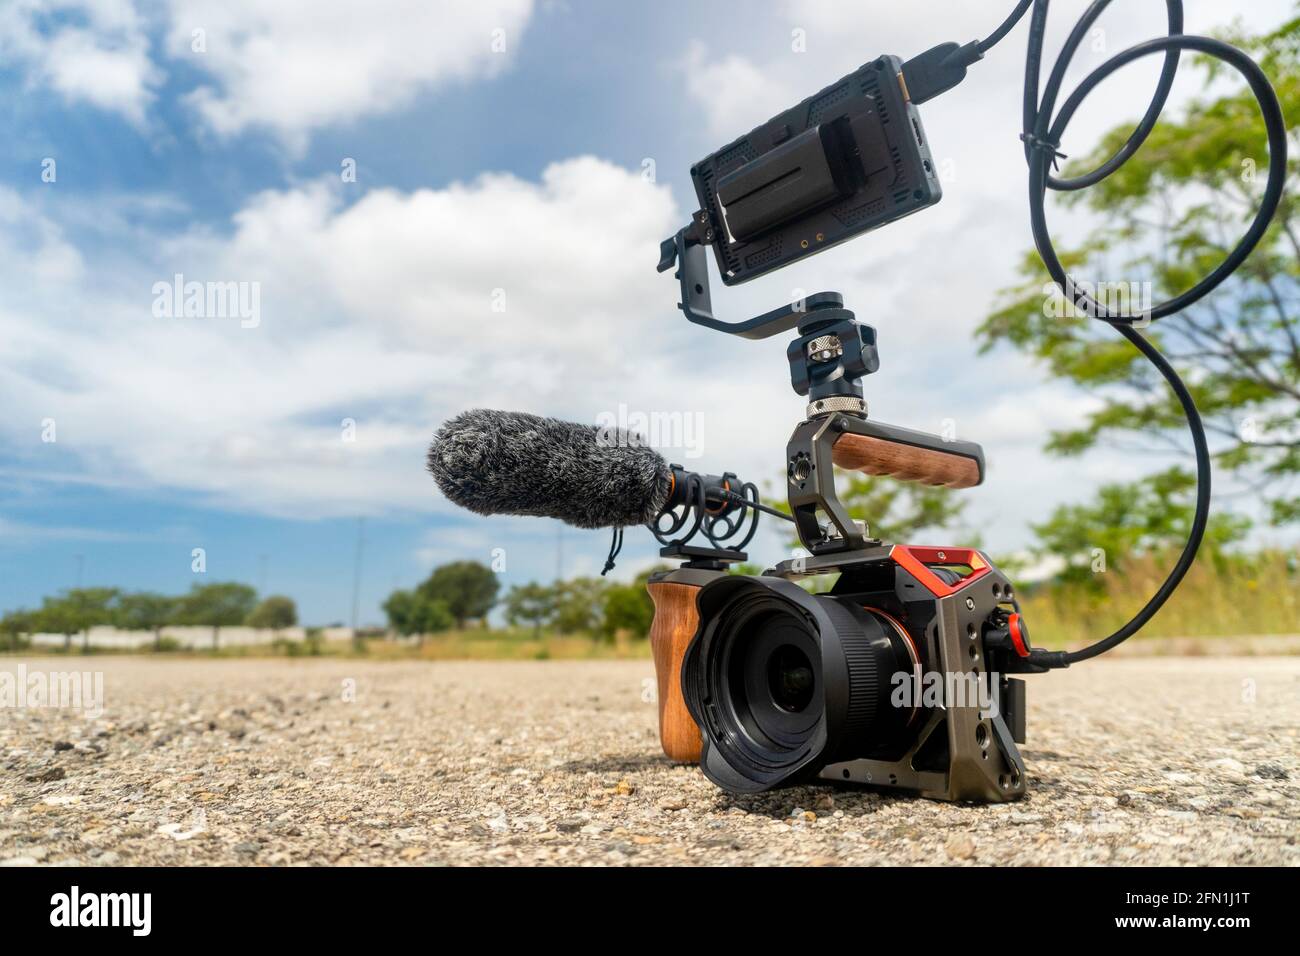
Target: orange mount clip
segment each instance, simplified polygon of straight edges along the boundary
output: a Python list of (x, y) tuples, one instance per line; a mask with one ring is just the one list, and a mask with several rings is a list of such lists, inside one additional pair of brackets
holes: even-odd
[[(989, 573), (991, 566), (986, 558), (975, 549), (900, 545), (893, 545), (890, 551), (890, 557), (915, 577), (923, 586), (937, 597), (941, 598), (955, 593)], [(971, 569), (957, 584), (949, 585), (931, 571), (931, 565), (948, 567), (957, 566), (967, 566)]]

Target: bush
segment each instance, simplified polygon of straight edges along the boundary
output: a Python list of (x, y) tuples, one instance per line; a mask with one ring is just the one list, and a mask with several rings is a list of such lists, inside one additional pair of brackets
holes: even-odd
[(292, 599), (281, 595), (273, 595), (264, 599), (247, 617), (245, 624), (251, 627), (278, 630), (294, 626), (297, 622), (296, 606)]
[(628, 631), (639, 639), (648, 636), (654, 614), (653, 604), (643, 584), (615, 585), (608, 587), (603, 596), (603, 631), (610, 639), (620, 630)]

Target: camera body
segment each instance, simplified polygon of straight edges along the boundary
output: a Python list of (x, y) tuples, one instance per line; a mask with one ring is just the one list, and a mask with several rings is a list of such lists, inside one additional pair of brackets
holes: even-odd
[[(699, 626), (683, 658), (681, 676), (683, 702), (702, 733), (701, 768), (710, 779), (732, 793), (756, 792), (816, 780), (893, 787), (935, 799), (990, 802), (1013, 800), (1024, 794), (1025, 767), (1015, 743), (1024, 741), (1024, 683), (1008, 674), (1022, 670), (1029, 650), (1027, 631), (1019, 617), (1012, 584), (977, 550), (884, 544), (832, 557), (789, 560), (757, 578), (734, 575), (711, 580), (697, 592)], [(826, 593), (811, 593), (793, 582), (796, 578), (838, 573), (834, 586)]]
[[(1018, 799), (1025, 791), (1025, 766), (1016, 745), (1025, 739), (1025, 683), (1013, 675), (1041, 671), (1029, 662), (1031, 643), (1010, 580), (976, 549), (888, 544), (872, 537), (865, 523), (850, 516), (835, 494), (836, 468), (948, 487), (970, 487), (983, 479), (984, 459), (980, 446), (871, 421), (864, 414), (829, 411), (813, 402), (809, 418), (796, 426), (786, 450), (789, 512), (808, 555), (782, 562), (758, 577), (728, 573), (728, 566), (746, 557), (740, 551), (677, 546), (663, 554), (686, 559), (683, 565), (648, 582), (656, 611), (650, 637), (659, 679), (660, 736), (666, 754), (676, 761), (698, 762), (708, 778), (731, 793), (749, 793), (814, 781), (883, 786), (942, 800), (996, 802)], [(829, 589), (816, 594), (795, 582), (833, 580)], [(809, 355), (807, 343), (791, 350), (791, 356)], [(810, 334), (819, 349), (826, 336)]]

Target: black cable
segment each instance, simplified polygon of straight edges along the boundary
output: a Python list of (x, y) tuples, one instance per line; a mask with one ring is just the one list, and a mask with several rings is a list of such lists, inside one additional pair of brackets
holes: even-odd
[(759, 501), (746, 498), (734, 492), (723, 490), (720, 495), (725, 499), (732, 502), (757, 511), (792, 522), (796, 521), (792, 516), (773, 507), (761, 504)]
[(612, 533), (612, 537), (610, 549), (604, 566), (601, 572), (602, 577), (606, 576), (615, 566), (616, 559), (621, 551), (623, 543), (623, 533), (624, 529), (621, 527), (615, 527)]
[(1017, 7), (997, 29), (987, 38), (976, 45), (980, 54), (985, 53), (999, 42), (1013, 29), (1033, 3), (1033, 0), (1020, 0)]
[[(1227, 279), (1245, 260), (1264, 235), (1281, 198), (1286, 174), (1286, 126), (1277, 97), (1265, 74), (1251, 58), (1236, 48), (1217, 39), (1179, 34), (1146, 41), (1116, 55), (1087, 76), (1062, 107), (1055, 121), (1047, 115), (1059, 91), (1060, 62), (1044, 90), (1042, 105), (1026, 99), (1026, 120), (1030, 120), (1024, 131), (1030, 156), (1030, 197), (1031, 221), (1036, 245), (1052, 277), (1083, 313), (1117, 325), (1158, 320), (1173, 314), (1198, 301)], [(1119, 67), (1154, 52), (1189, 49), (1220, 59), (1242, 73), (1260, 105), (1268, 136), (1270, 155), (1269, 172), (1263, 198), (1249, 229), (1227, 257), (1211, 273), (1187, 290), (1139, 315), (1113, 314), (1081, 290), (1066, 273), (1056, 253), (1047, 228), (1044, 201), (1046, 188), (1060, 188), (1048, 171), (1052, 158), (1046, 151), (1059, 145), (1062, 133), (1088, 93)], [(1041, 54), (1042, 31), (1031, 26), (1028, 72), (1036, 73)], [(1060, 55), (1067, 61), (1081, 38), (1073, 35)], [(1036, 0), (1035, 25), (1041, 11), (1045, 17), (1048, 0)], [(1140, 124), (1133, 136), (1143, 138), (1150, 132)], [(1098, 0), (1090, 10), (1108, 5), (1111, 0)], [(1026, 98), (1034, 96), (1032, 90), (1026, 86)], [(1180, 0), (1168, 0), (1180, 6)]]
[[(1197, 500), (1188, 540), (1169, 575), (1145, 606), (1119, 630), (1083, 649), (1067, 653), (1035, 651), (1031, 660), (1047, 666), (1064, 666), (1103, 654), (1139, 630), (1151, 619), (1181, 582), (1193, 562), (1208, 523), (1211, 489), (1211, 462), (1206, 435), (1192, 395), (1162, 353), (1133, 327), (1177, 313), (1209, 293), (1235, 271), (1260, 241), (1280, 202), (1286, 175), (1286, 128), (1276, 94), (1260, 67), (1247, 54), (1217, 39), (1182, 35), (1182, 0), (1167, 0), (1170, 35), (1141, 43), (1114, 56), (1087, 76), (1052, 117), (1066, 69), (1092, 24), (1111, 0), (1095, 0), (1072, 31), (1039, 98), (1038, 87), (1049, 0), (1034, 0), (1026, 64), (1023, 133), (1028, 164), (1031, 221), (1035, 243), (1049, 273), (1065, 294), (1085, 314), (1112, 324), (1153, 364), (1169, 384), (1186, 417), (1194, 445), (1197, 476)], [(1259, 104), (1267, 133), (1270, 153), (1268, 179), (1258, 212), (1239, 243), (1216, 269), (1186, 291), (1142, 314), (1113, 314), (1079, 289), (1058, 258), (1046, 224), (1045, 199), (1047, 190), (1072, 191), (1099, 183), (1132, 157), (1151, 132), (1165, 104), (1183, 50), (1193, 50), (1218, 59), (1242, 72)], [(1164, 51), (1165, 61), (1155, 95), (1138, 125), (1120, 150), (1098, 168), (1074, 179), (1062, 180), (1050, 174), (1066, 127), (1088, 93), (1117, 69), (1137, 59)], [(1004, 37), (1024, 13), (1028, 4), (1023, 0), (1005, 23), (980, 46), (981, 52)]]

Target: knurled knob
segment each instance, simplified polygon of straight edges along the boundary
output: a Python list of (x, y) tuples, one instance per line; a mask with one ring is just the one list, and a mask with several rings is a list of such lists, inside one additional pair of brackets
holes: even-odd
[(816, 338), (810, 341), (807, 346), (807, 353), (813, 361), (823, 362), (837, 358), (843, 354), (842, 342), (836, 334), (827, 334)]
[(806, 418), (811, 418), (823, 416), (839, 412), (863, 416), (867, 415), (867, 405), (864, 399), (854, 396), (831, 396), (826, 398), (816, 400), (808, 404), (806, 411)]

